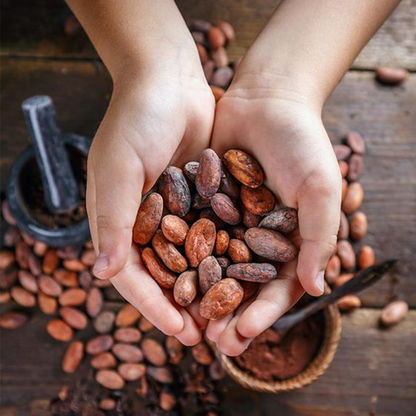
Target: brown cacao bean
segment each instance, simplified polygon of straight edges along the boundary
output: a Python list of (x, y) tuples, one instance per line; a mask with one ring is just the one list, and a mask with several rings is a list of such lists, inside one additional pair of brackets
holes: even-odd
[(271, 229), (285, 234), (289, 233), (295, 230), (298, 226), (298, 217), (296, 209), (284, 207), (286, 208), (281, 208), (271, 213), (264, 217), (260, 223), (258, 227)]
[(86, 266), (78, 259), (64, 259), (63, 261), (63, 265), (65, 269), (70, 270), (68, 271), (80, 272), (84, 271), (86, 268)]
[(349, 166), (347, 178), (350, 182), (356, 181), (363, 175), (364, 171), (364, 161), (362, 156), (358, 154), (353, 154), (350, 159), (349, 162)]
[(220, 192), (227, 195), (228, 196), (233, 200), (237, 200), (238, 196), (239, 198), (240, 189), (239, 185), (233, 176), (225, 166), (222, 162), (222, 171), (220, 187)]
[(349, 184), (347, 192), (345, 197), (342, 203), (342, 208), (346, 215), (351, 214), (358, 209), (361, 205), (363, 201), (364, 196), (364, 192), (361, 184), (357, 182), (352, 182), (354, 183)]
[(91, 366), (96, 369), (100, 370), (104, 369), (108, 369), (116, 367), (117, 363), (117, 361), (113, 354), (109, 352), (103, 352), (93, 356), (90, 362)]
[(196, 362), (200, 364), (205, 366), (210, 365), (213, 361), (214, 359), (210, 349), (209, 348), (204, 342), (200, 342), (200, 343), (192, 347), (191, 350), (192, 355)]
[[(69, 271), (64, 269), (56, 269), (54, 273), (54, 276), (57, 282), (61, 285), (67, 287), (73, 288), (78, 286), (78, 278), (76, 272)], [(89, 272), (85, 272), (83, 273), (87, 273)]]
[(30, 246), (25, 242), (24, 241), (20, 241), (17, 245), (15, 249), (16, 262), (17, 262), (20, 268), (24, 269), (28, 269), (28, 258), (31, 252)]
[(148, 320), (143, 316), (142, 316), (139, 322), (138, 326), (141, 332), (147, 333), (148, 332), (154, 329), (154, 325)]
[(350, 230), (350, 235), (353, 240), (358, 241), (362, 239), (366, 235), (367, 231), (367, 219), (366, 215), (362, 212), (357, 212), (351, 217), (349, 226)]
[(224, 154), (224, 164), (235, 178), (246, 186), (253, 188), (259, 187), (264, 182), (264, 173), (258, 162), (251, 156), (241, 150), (232, 149)]
[(338, 233), (338, 239), (341, 240), (348, 239), (349, 233), (350, 233), (349, 228), (349, 223), (347, 218), (343, 211), (341, 211), (340, 216), (340, 225)]
[(199, 162), (193, 161), (189, 162), (184, 166), (184, 173), (187, 178), (193, 183), (195, 183), (198, 170), (199, 166)]
[(77, 306), (82, 305), (85, 301), (87, 296), (86, 292), (82, 289), (76, 288), (72, 288), (62, 292), (62, 293), (59, 297), (59, 303), (63, 306)]
[(168, 268), (174, 272), (180, 273), (186, 270), (188, 266), (188, 262), (171, 242), (164, 237), (163, 233), (159, 229), (155, 234), (152, 240), (152, 246), (155, 251), (163, 262)]
[(137, 363), (143, 361), (143, 354), (141, 349), (136, 346), (128, 344), (120, 343), (116, 343), (112, 348), (112, 352), (120, 361), (130, 363)]
[(281, 262), (288, 262), (294, 259), (297, 254), (297, 250), (295, 246), (292, 242), (276, 231), (264, 228), (251, 228), (246, 231), (245, 236), (245, 240), (248, 246), (257, 254), (271, 260)]
[(226, 270), (227, 277), (251, 282), (266, 283), (276, 278), (277, 274), (276, 268), (272, 265), (267, 263), (241, 263), (239, 264), (234, 264), (228, 267), (227, 272)]
[(268, 188), (263, 185), (256, 188), (251, 188), (244, 185), (241, 188), (240, 197), (242, 202), (247, 210), (256, 215), (264, 215), (272, 211), (275, 205), (276, 201), (273, 194)]
[(50, 336), (56, 340), (64, 342), (68, 342), (72, 339), (74, 334), (72, 328), (67, 324), (63, 321), (59, 319), (53, 319), (47, 323), (46, 329)]
[(188, 224), (182, 219), (176, 216), (172, 215), (166, 215), (162, 220), (161, 224), (161, 228), (164, 236), (168, 240), (174, 244), (180, 246), (184, 245), (189, 228)]
[(225, 35), (222, 30), (217, 27), (213, 26), (209, 29), (208, 34), (208, 40), (210, 47), (214, 50), (215, 50), (225, 45), (226, 39)]
[(17, 286), (13, 286), (15, 287), (12, 287), (10, 292), (11, 296), (16, 303), (24, 307), (34, 307), (36, 304), (36, 299), (34, 295), (25, 289), (22, 288)]
[(333, 284), (335, 288), (342, 286), (344, 284), (352, 278), (354, 277), (354, 273), (344, 273), (340, 275), (339, 275), (334, 282), (334, 284)]
[(95, 377), (97, 382), (104, 387), (111, 390), (119, 390), (123, 389), (125, 383), (124, 381), (118, 373), (112, 370), (102, 370), (98, 371)]
[(101, 311), (103, 307), (104, 301), (104, 299), (101, 290), (98, 288), (94, 287), (89, 290), (86, 301), (86, 310), (89, 316), (93, 318), (97, 316)]
[(223, 32), (225, 36), (227, 41), (231, 42), (231, 41), (235, 40), (235, 32), (233, 26), (229, 23), (225, 21), (221, 20), (217, 22), (216, 26)]
[(167, 361), (167, 356), (163, 346), (155, 340), (151, 338), (146, 338), (142, 341), (141, 346), (144, 358), (152, 364), (156, 366), (164, 366)]
[(48, 296), (41, 292), (39, 292), (38, 295), (37, 299), (38, 301), (39, 307), (44, 314), (48, 315), (52, 315), (56, 312), (58, 304), (56, 299), (52, 297)]
[(211, 202), (211, 206), (216, 215), (221, 219), (228, 224), (234, 225), (238, 224), (241, 220), (241, 215), (240, 213), (230, 198), (226, 194), (218, 193), (212, 197)]
[(27, 315), (23, 314), (24, 313), (9, 311), (11, 312), (6, 312), (1, 314), (0, 317), (0, 328), (7, 329), (17, 329), (23, 326), (28, 320), (28, 319)]
[(403, 320), (407, 314), (409, 307), (407, 303), (401, 300), (392, 302), (385, 307), (382, 312), (380, 320), (383, 326), (389, 327), (397, 324)]
[(141, 314), (136, 308), (129, 304), (127, 304), (120, 309), (116, 317), (115, 324), (118, 327), (129, 327), (135, 324), (137, 320), (141, 317)]
[(59, 314), (66, 323), (70, 326), (75, 329), (81, 330), (86, 328), (88, 324), (88, 318), (83, 312), (78, 309), (71, 307), (63, 307), (59, 309)]
[(96, 355), (110, 350), (112, 347), (114, 343), (112, 336), (108, 335), (100, 335), (90, 340), (89, 340), (86, 346), (86, 352), (91, 355)]
[(229, 243), (228, 254), (231, 259), (234, 263), (250, 263), (252, 260), (252, 254), (245, 242), (237, 239), (231, 239)]
[(244, 207), (243, 214), (243, 224), (248, 228), (258, 227), (261, 221), (261, 216), (253, 214), (248, 210), (245, 208)]
[(195, 222), (191, 227), (186, 238), (185, 245), (185, 251), (191, 267), (197, 267), (202, 260), (212, 254), (216, 238), (216, 228), (214, 222), (204, 218)]
[(122, 363), (124, 364), (120, 364), (117, 370), (120, 376), (126, 381), (135, 381), (144, 376), (146, 372), (146, 366), (142, 364), (126, 363)]
[(162, 174), (159, 180), (159, 191), (163, 199), (165, 205), (172, 215), (173, 214), (183, 218), (188, 212), (191, 205), (191, 196), (189, 187), (183, 174), (182, 170), (176, 167), (168, 166)]
[(375, 263), (375, 255), (374, 251), (371, 246), (366, 245), (362, 247), (358, 256), (358, 264), (360, 269), (365, 269), (374, 265)]
[(353, 152), (360, 155), (365, 154), (365, 142), (362, 136), (357, 132), (351, 131), (348, 135), (346, 139), (346, 141), (347, 145), (351, 148)]
[(215, 253), (217, 256), (221, 256), (226, 253), (229, 243), (229, 237), (228, 233), (224, 230), (219, 230), (217, 233), (215, 245)]
[(356, 264), (356, 258), (355, 253), (353, 247), (349, 241), (345, 240), (340, 240), (337, 244), (336, 254), (340, 258), (341, 264), (343, 269), (348, 270), (352, 270), (355, 268)]
[(242, 303), (249, 299), (257, 293), (262, 285), (255, 281), (242, 281), (241, 279), (240, 283), (243, 289), (244, 293), (242, 301)]
[(125, 328), (120, 328), (116, 330), (114, 334), (114, 338), (117, 342), (122, 343), (136, 343), (140, 341), (142, 337), (142, 335), (140, 331), (136, 328), (132, 327), (129, 327)]
[(325, 274), (326, 281), (331, 284), (333, 284), (339, 276), (341, 271), (341, 261), (339, 257), (335, 254), (329, 259), (329, 260), (326, 267)]
[(202, 299), (200, 305), (200, 315), (206, 319), (217, 320), (226, 316), (237, 308), (241, 302), (243, 297), (243, 289), (236, 279), (226, 278), (217, 283), (209, 289)]
[(110, 311), (104, 311), (99, 314), (94, 320), (94, 324), (93, 324), (96, 331), (101, 334), (105, 334), (110, 332), (113, 328), (115, 320), (115, 316), (114, 312)]
[(39, 290), (36, 278), (30, 273), (27, 271), (23, 270), (19, 270), (18, 273), (18, 278), (20, 283), (22, 287), (32, 293), (38, 293), (38, 289)]
[(59, 297), (60, 296), (62, 292), (62, 288), (61, 287), (57, 281), (51, 277), (46, 275), (41, 275), (38, 279), (38, 284), (41, 291), (45, 294), (49, 296), (55, 297)]
[(153, 191), (145, 200), (141, 205), (137, 215), (133, 229), (133, 240), (138, 244), (144, 245), (149, 243), (154, 235), (161, 221), (163, 212), (163, 199), (161, 195)]
[(183, 359), (184, 355), (184, 351), (183, 353), (184, 347), (183, 345), (176, 337), (172, 336), (168, 336), (165, 340), (165, 345), (169, 358), (169, 362), (175, 365), (179, 364), (179, 362)]
[(9, 251), (1, 251), (0, 254), (0, 269), (5, 269), (12, 265), (14, 263), (15, 259), (15, 257), (13, 253)]
[(376, 70), (376, 76), (378, 81), (384, 84), (391, 85), (398, 85), (408, 78), (409, 72), (404, 68), (384, 66), (378, 66)]
[(147, 369), (147, 373), (150, 377), (159, 382), (163, 384), (168, 384), (173, 383), (173, 375), (169, 368), (163, 367), (158, 367), (148, 366)]
[(201, 293), (204, 294), (216, 283), (221, 280), (222, 276), (222, 271), (221, 267), (218, 262), (214, 256), (209, 256), (200, 262), (198, 269), (199, 286)]
[(168, 289), (173, 287), (175, 283), (177, 276), (164, 265), (153, 249), (146, 247), (142, 253), (142, 259), (145, 265), (151, 276), (155, 279), (158, 284), (164, 288)]
[(215, 195), (219, 188), (221, 180), (222, 172), (221, 165), (221, 161), (215, 151), (211, 149), (205, 149), (202, 153), (200, 160), (195, 183), (197, 191), (202, 197), (206, 198), (210, 198)]
[(177, 279), (175, 283), (174, 290), (174, 298), (177, 304), (185, 307), (192, 303), (195, 298), (197, 294), (197, 272), (194, 270), (189, 270), (182, 273)]
[(65, 373), (73, 373), (78, 368), (81, 363), (84, 356), (84, 347), (82, 341), (73, 341), (68, 347), (64, 355), (62, 363), (62, 368)]
[[(48, 275), (52, 275), (55, 270), (58, 266), (59, 262), (59, 258), (55, 249), (49, 249), (46, 253), (43, 259), (42, 269), (44, 274)], [(29, 254), (28, 252), (27, 257)]]
[(338, 161), (341, 174), (342, 178), (345, 178), (348, 174), (349, 169), (349, 165), (346, 161), (342, 160)]
[(361, 306), (361, 302), (359, 298), (357, 296), (353, 295), (347, 295), (338, 300), (337, 305), (340, 310), (344, 312), (349, 312), (360, 307)]

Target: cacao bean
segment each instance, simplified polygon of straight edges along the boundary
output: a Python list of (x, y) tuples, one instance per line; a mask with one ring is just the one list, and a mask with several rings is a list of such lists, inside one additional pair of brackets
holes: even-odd
[(193, 161), (189, 162), (184, 166), (184, 173), (187, 178), (193, 183), (195, 183), (198, 170), (199, 166), (199, 162)]
[(179, 364), (183, 358), (184, 354), (183, 351), (184, 347), (183, 345), (176, 337), (172, 336), (167, 336), (165, 340), (165, 345), (169, 358), (169, 362), (175, 365)]
[(18, 273), (18, 279), (22, 287), (32, 293), (38, 293), (39, 288), (36, 279), (32, 274), (27, 271), (23, 270), (19, 270)]
[(224, 46), (226, 41), (226, 39), (225, 35), (222, 30), (217, 27), (213, 26), (212, 25), (208, 32), (208, 40), (210, 47), (214, 50)]
[(346, 139), (346, 141), (347, 145), (351, 148), (353, 152), (360, 155), (365, 154), (365, 142), (362, 136), (357, 132), (351, 131), (348, 135)]
[(218, 190), (220, 185), (222, 173), (221, 165), (221, 161), (215, 151), (211, 149), (205, 149), (202, 153), (200, 160), (195, 183), (197, 191), (199, 195), (205, 198), (209, 198), (213, 197)]
[(211, 202), (211, 206), (216, 215), (221, 219), (228, 224), (234, 225), (238, 224), (241, 220), (241, 215), (240, 213), (230, 198), (226, 195), (221, 193), (217, 193), (212, 197)]
[(209, 289), (202, 299), (200, 305), (200, 315), (204, 318), (212, 320), (217, 320), (226, 316), (235, 310), (241, 302), (243, 297), (243, 289), (236, 279), (226, 278), (217, 283)]
[(352, 182), (357, 180), (363, 175), (364, 171), (364, 161), (362, 156), (358, 154), (353, 154), (350, 159), (349, 161), (349, 165), (347, 179)]
[(277, 274), (276, 268), (272, 265), (267, 263), (241, 263), (237, 264), (234, 264), (228, 267), (226, 273), (227, 277), (251, 282), (266, 283), (276, 278)]
[(16, 303), (24, 307), (31, 308), (29, 307), (34, 307), (36, 304), (36, 299), (34, 295), (25, 289), (22, 288), (17, 286), (13, 286), (15, 287), (12, 287), (10, 292), (11, 296)]
[(11, 312), (6, 312), (1, 314), (0, 317), (0, 328), (7, 329), (17, 329), (23, 326), (28, 320), (28, 319), (27, 315), (23, 314), (24, 313), (9, 311)]
[(88, 324), (88, 319), (86, 315), (81, 311), (75, 308), (71, 307), (63, 307), (59, 309), (59, 314), (66, 323), (70, 326), (75, 329), (81, 330), (86, 328)]
[(86, 310), (89, 316), (93, 318), (97, 316), (101, 311), (103, 307), (104, 301), (103, 296), (101, 290), (95, 287), (94, 287), (89, 290), (86, 301)]
[(171, 242), (166, 239), (161, 231), (157, 231), (154, 236), (152, 240), (152, 246), (155, 251), (163, 262), (168, 268), (174, 272), (180, 273), (186, 270), (188, 266), (188, 262)]
[(62, 292), (62, 293), (59, 297), (59, 303), (63, 306), (78, 306), (82, 305), (85, 301), (87, 296), (86, 292), (82, 289), (76, 288), (72, 288)]
[(95, 377), (97, 382), (104, 387), (108, 389), (115, 390), (121, 390), (125, 386), (125, 382), (124, 381), (118, 373), (112, 370), (101, 370), (99, 371), (98, 371)]
[(172, 215), (173, 214), (183, 218), (188, 212), (191, 205), (191, 196), (189, 187), (183, 174), (182, 170), (176, 167), (168, 166), (162, 174), (159, 180), (159, 191), (163, 199), (165, 205)]
[[(43, 259), (42, 269), (44, 274), (47, 275), (52, 275), (55, 270), (58, 266), (59, 262), (59, 258), (55, 249), (49, 249), (46, 253)], [(27, 257), (29, 254), (28, 252)]]
[(142, 337), (142, 335), (140, 331), (136, 328), (132, 327), (128, 327), (126, 328), (120, 328), (115, 331), (114, 336), (115, 340), (120, 343), (136, 343), (140, 341)]
[(329, 260), (326, 267), (325, 274), (325, 278), (328, 283), (333, 284), (339, 276), (341, 271), (341, 261), (339, 257), (335, 254), (329, 259)]
[(353, 247), (349, 241), (345, 240), (340, 240), (337, 244), (336, 254), (340, 258), (341, 264), (343, 269), (348, 270), (352, 270), (355, 268), (356, 264), (356, 258), (355, 253)]
[(350, 225), (350, 235), (353, 240), (358, 241), (362, 239), (366, 235), (367, 231), (367, 219), (366, 215), (362, 212), (357, 212), (351, 217), (349, 227)]
[(104, 369), (108, 369), (116, 367), (117, 363), (117, 361), (113, 354), (109, 352), (103, 352), (101, 353), (97, 353), (99, 354), (93, 356), (90, 362), (91, 366), (96, 369), (100, 370)]
[(240, 188), (237, 182), (234, 178), (233, 176), (225, 166), (222, 162), (222, 171), (220, 187), (219, 189), (221, 193), (225, 194), (231, 198), (232, 200), (236, 200), (239, 196), (240, 190)]
[(12, 265), (14, 263), (15, 259), (15, 257), (13, 253), (9, 251), (1, 251), (0, 254), (0, 269), (5, 269)]
[(159, 382), (163, 384), (170, 384), (174, 382), (172, 373), (168, 368), (164, 367), (158, 367), (148, 366), (147, 369), (147, 373), (150, 377)]
[(342, 208), (346, 215), (351, 214), (358, 209), (361, 205), (363, 201), (364, 196), (364, 192), (361, 184), (357, 182), (352, 182), (354, 183), (349, 184), (347, 192), (345, 197), (342, 203)]
[(202, 218), (195, 222), (191, 227), (186, 238), (185, 245), (185, 252), (191, 267), (197, 267), (202, 260), (212, 254), (216, 238), (216, 228), (214, 223), (208, 219)]
[(199, 286), (201, 293), (204, 294), (216, 283), (221, 280), (222, 276), (222, 271), (221, 267), (218, 262), (214, 256), (209, 256), (200, 262), (198, 269)]
[(195, 298), (197, 294), (197, 272), (194, 270), (189, 270), (182, 273), (177, 279), (175, 283), (174, 290), (174, 298), (177, 304), (185, 307), (192, 303)]
[(243, 211), (243, 223), (245, 227), (249, 228), (258, 227), (261, 221), (261, 217), (250, 212), (249, 210), (245, 209)]
[(341, 211), (340, 216), (340, 225), (338, 233), (338, 238), (339, 240), (343, 240), (348, 238), (350, 232), (349, 229), (349, 223), (347, 218), (343, 211)]
[(252, 260), (252, 254), (245, 242), (237, 239), (231, 239), (229, 243), (228, 254), (231, 259), (234, 263), (250, 263)]
[(211, 364), (212, 363), (214, 359), (210, 349), (209, 348), (204, 342), (200, 342), (200, 343), (192, 347), (191, 350), (192, 355), (196, 362), (197, 362), (202, 365), (206, 366)]
[(51, 277), (46, 275), (41, 275), (38, 279), (38, 284), (41, 291), (45, 294), (52, 297), (58, 297), (60, 296), (62, 292), (62, 288), (61, 287), (57, 281)]
[(100, 335), (88, 341), (86, 345), (86, 352), (91, 355), (96, 355), (110, 350), (113, 346), (114, 342), (112, 336), (108, 335)]
[(259, 187), (264, 182), (264, 173), (258, 162), (251, 156), (241, 150), (232, 149), (224, 154), (224, 164), (235, 178), (246, 186), (253, 188)]
[(345, 145), (339, 144), (335, 145), (334, 144), (333, 149), (335, 154), (338, 161), (348, 159), (352, 152), (350, 147)]
[(120, 309), (116, 317), (115, 324), (118, 327), (129, 327), (135, 324), (137, 320), (141, 317), (141, 314), (136, 308), (129, 304), (127, 304)]
[(229, 23), (225, 21), (221, 20), (217, 22), (216, 26), (223, 32), (225, 36), (227, 41), (230, 42), (234, 40), (235, 40), (235, 32), (233, 26)]
[(146, 366), (142, 364), (126, 363), (122, 363), (124, 364), (120, 364), (117, 370), (120, 376), (126, 381), (135, 381), (144, 376), (146, 372)]
[(340, 310), (344, 312), (349, 312), (360, 307), (361, 306), (361, 302), (359, 298), (357, 296), (353, 295), (347, 295), (338, 300), (337, 305)]
[(167, 268), (162, 262), (152, 248), (146, 247), (142, 253), (142, 259), (145, 265), (151, 276), (155, 279), (158, 284), (164, 288), (168, 289), (173, 287), (175, 283), (176, 279), (176, 275)]
[(176, 216), (172, 215), (166, 215), (162, 220), (161, 224), (161, 228), (164, 236), (168, 240), (174, 244), (180, 246), (184, 245), (189, 228), (188, 224), (182, 219)]
[(48, 296), (41, 292), (39, 292), (38, 295), (37, 299), (38, 301), (39, 307), (44, 314), (48, 315), (52, 315), (56, 312), (58, 304), (56, 299), (52, 297)]
[(378, 66), (376, 70), (376, 76), (378, 81), (384, 84), (391, 85), (398, 85), (408, 78), (409, 72), (404, 68), (384, 66)]
[(79, 259), (65, 259), (64, 261), (63, 259), (63, 264), (64, 268), (70, 271), (79, 272), (85, 271), (86, 267)]
[(371, 246), (366, 245), (362, 247), (358, 256), (358, 265), (360, 269), (365, 269), (374, 265), (375, 263), (375, 255), (374, 251)]
[(217, 233), (215, 245), (215, 253), (217, 256), (221, 256), (226, 253), (229, 243), (229, 236), (227, 232), (223, 230), (219, 230)]
[(72, 339), (74, 334), (72, 328), (63, 321), (59, 319), (53, 319), (47, 323), (46, 329), (50, 336), (56, 340), (64, 342), (68, 342)]
[(242, 202), (247, 210), (256, 215), (264, 215), (272, 211), (275, 205), (276, 201), (273, 194), (268, 188), (263, 185), (256, 188), (251, 188), (244, 185), (241, 188), (240, 197)]
[(63, 358), (62, 364), (62, 368), (65, 373), (73, 373), (78, 368), (81, 363), (84, 356), (84, 347), (82, 341), (73, 341), (68, 347)]
[(281, 262), (288, 262), (294, 259), (297, 254), (297, 250), (292, 242), (276, 231), (264, 228), (251, 228), (246, 231), (245, 236), (245, 241), (253, 252), (270, 260)]
[(152, 364), (156, 366), (164, 366), (167, 361), (167, 356), (165, 351), (163, 347), (160, 343), (155, 340), (151, 338), (145, 338), (141, 344), (142, 351), (144, 358)]
[(386, 327), (394, 326), (403, 320), (408, 313), (409, 307), (407, 303), (399, 300), (400, 301), (395, 301), (390, 303), (383, 309), (380, 320), (382, 325)]
[(101, 334), (106, 334), (110, 332), (113, 328), (115, 320), (115, 316), (114, 312), (110, 311), (104, 311), (99, 314), (94, 320), (94, 324), (93, 324), (96, 331)]
[(120, 361), (130, 363), (137, 363), (143, 361), (143, 354), (140, 348), (133, 345), (121, 343), (116, 343), (112, 348), (113, 353)]
[(141, 205), (137, 215), (133, 229), (133, 240), (138, 244), (144, 245), (149, 243), (154, 235), (161, 221), (163, 212), (163, 199), (161, 195), (153, 191), (145, 200)]

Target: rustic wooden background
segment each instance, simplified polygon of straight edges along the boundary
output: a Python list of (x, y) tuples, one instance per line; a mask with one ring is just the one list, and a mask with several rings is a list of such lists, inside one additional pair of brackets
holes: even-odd
[[(368, 215), (369, 233), (364, 242), (373, 246), (379, 259), (398, 257), (400, 261), (397, 270), (377, 286), (360, 295), (365, 307), (343, 318), (343, 333), (340, 348), (328, 372), (317, 382), (301, 391), (280, 395), (265, 395), (246, 391), (232, 383), (223, 407), (226, 415), (337, 415), (415, 415), (416, 402), (416, 261), (416, 0), (404, 0), (390, 18), (362, 52), (325, 106), (324, 122), (334, 142), (339, 142), (348, 130), (359, 130), (367, 143), (366, 172), (362, 179), (365, 192), (364, 212)], [(22, 100), (34, 94), (48, 94), (53, 98), (63, 129), (92, 137), (104, 113), (111, 94), (111, 83), (107, 73), (83, 32), (70, 36), (64, 33), (64, 21), (71, 13), (61, 0), (2, 0), (1, 5), (1, 153), (0, 160), (1, 190), (5, 186), (8, 172), (14, 159), (28, 144), (27, 133), (20, 107)], [(50, 339), (44, 330), (46, 318), (35, 313), (30, 324), (14, 332), (1, 331), (1, 414), (5, 416), (46, 415), (49, 400), (69, 378), (61, 372), (59, 364), (65, 347)], [(178, 4), (186, 19), (203, 18), (213, 22), (220, 18), (228, 20), (236, 27), (237, 39), (228, 49), (232, 58), (242, 55), (265, 23), (277, 4), (276, 0), (226, 0), (221, 2), (204, 0), (179, 0)], [(381, 309), (390, 299), (405, 299), (413, 309), (402, 324), (389, 330), (380, 330), (377, 325)], [(380, 64), (402, 66), (411, 71), (410, 78), (402, 85), (394, 88), (380, 85), (374, 80), (374, 68)]]

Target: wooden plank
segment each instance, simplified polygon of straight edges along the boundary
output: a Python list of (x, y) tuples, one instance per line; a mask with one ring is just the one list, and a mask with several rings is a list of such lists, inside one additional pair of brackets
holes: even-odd
[[(63, 1), (42, 0), (35, 3), (28, 0), (4, 0), (2, 4), (2, 55), (45, 56), (80, 58), (96, 58), (96, 53), (83, 33), (70, 37), (64, 33), (64, 22), (70, 12)], [(230, 46), (230, 54), (232, 58), (243, 55), (267, 21), (279, 2), (275, 0), (263, 0), (255, 2), (247, 0), (229, 0), (221, 2), (208, 2), (204, 0), (178, 0), (177, 3), (187, 22), (198, 17), (215, 23), (219, 19), (229, 20), (235, 27), (238, 40)], [(384, 25), (359, 56), (354, 64), (354, 68), (373, 68), (378, 64), (402, 66), (416, 71), (416, 0), (403, 0), (391, 17)]]
[[(405, 321), (390, 330), (382, 330), (377, 327), (380, 311), (371, 309), (362, 309), (343, 317), (343, 333), (339, 349), (328, 371), (316, 382), (302, 390), (278, 395), (261, 394), (245, 390), (229, 380), (224, 383), (228, 390), (222, 402), (224, 414), (231, 416), (246, 414), (252, 416), (260, 415), (269, 416), (280, 414), (287, 416), (314, 415), (324, 416), (365, 415), (373, 414), (389, 416), (397, 415), (410, 416), (416, 405), (416, 362), (411, 355), (416, 341), (416, 311), (411, 311)], [(65, 348), (64, 344), (54, 341), (46, 334), (45, 327), (48, 318), (37, 313), (29, 324), (18, 330), (7, 332), (1, 329), (2, 346), (1, 359), (2, 365), (0, 411), (7, 409), (7, 415), (23, 415), (22, 409), (29, 409), (42, 404), (47, 399), (55, 397), (63, 384), (74, 383), (82, 376), (83, 371), (72, 376), (64, 375), (60, 369), (60, 361)]]
[[(416, 240), (412, 231), (416, 229), (416, 122), (416, 75), (412, 75), (402, 86), (395, 88), (384, 87), (375, 82), (371, 73), (359, 72), (349, 72), (325, 106), (323, 119), (333, 139), (337, 141), (351, 129), (360, 131), (365, 137), (368, 150), (366, 157), (366, 172), (362, 179), (366, 194), (363, 209), (369, 220), (369, 233), (364, 242), (373, 246), (379, 259), (397, 257), (401, 259), (397, 272), (361, 296), (365, 305), (382, 306), (393, 297), (401, 297), (416, 307), (416, 266), (412, 255), (416, 250)], [(3, 114), (0, 135), (2, 146), (0, 169), (2, 190), (5, 185), (8, 171), (13, 160), (27, 144), (27, 133), (20, 107), (21, 101), (29, 96), (37, 94), (48, 94), (54, 99), (62, 129), (92, 137), (102, 118), (111, 93), (111, 82), (107, 73), (100, 64), (91, 62), (77, 62), (3, 59), (1, 66), (2, 72), (1, 101)]]

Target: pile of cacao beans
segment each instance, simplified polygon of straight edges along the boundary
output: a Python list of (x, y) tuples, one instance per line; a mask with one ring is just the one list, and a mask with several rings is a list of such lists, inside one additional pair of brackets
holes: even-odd
[(185, 307), (191, 304), (199, 291), (202, 296), (199, 310), (202, 317), (215, 320), (223, 318), (233, 311), (245, 300), (255, 295), (262, 284), (276, 278), (281, 263), (293, 260), (297, 255), (297, 248), (284, 234), (289, 234), (297, 228), (297, 214), (294, 209), (282, 207), (278, 204), (272, 192), (263, 184), (264, 174), (260, 165), (253, 157), (243, 151), (233, 149), (226, 152), (221, 160), (213, 149), (205, 149), (202, 154), (199, 162), (188, 162), (183, 169), (169, 165), (162, 174), (155, 189), (146, 196), (139, 210), (133, 230), (133, 239), (140, 247), (143, 261), (151, 276), (165, 289), (172, 289), (176, 303)]

